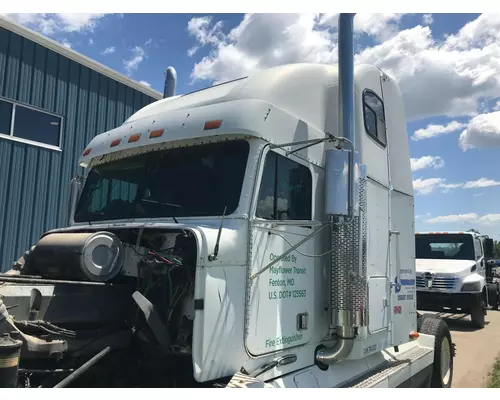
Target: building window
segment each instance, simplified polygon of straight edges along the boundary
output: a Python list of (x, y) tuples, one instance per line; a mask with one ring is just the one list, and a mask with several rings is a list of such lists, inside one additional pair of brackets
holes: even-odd
[(0, 100), (0, 134), (9, 135), (10, 135), (11, 131), (12, 114), (13, 104), (2, 100)]
[(0, 137), (7, 138), (27, 143), (60, 150), (62, 117), (24, 105), (2, 99), (0, 102)]
[(312, 178), (310, 170), (306, 167), (274, 152), (269, 152), (266, 157), (258, 201), (256, 215), (257, 217), (269, 220), (312, 220)]
[(369, 90), (365, 90), (363, 94), (364, 116), (364, 120), (366, 132), (380, 143), (385, 146), (387, 142), (386, 135), (386, 127), (383, 101), (373, 92)]

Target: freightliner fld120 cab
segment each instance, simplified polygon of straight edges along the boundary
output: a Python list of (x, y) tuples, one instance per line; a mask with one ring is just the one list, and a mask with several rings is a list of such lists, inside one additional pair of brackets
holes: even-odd
[(491, 266), (487, 260), (493, 256), (493, 240), (472, 230), (465, 232), (439, 232), (417, 233), (415, 238), (417, 281), (417, 308), (421, 310), (465, 314), (470, 314), (472, 323), (479, 328), (484, 328), (488, 304), (497, 310), (499, 301), (498, 284), (489, 279), (491, 272)]
[(141, 109), (116, 129), (97, 135), (83, 151), (79, 163), (88, 170), (81, 191), (76, 179), (73, 184), (71, 225), (46, 232), (1, 280), (0, 333), (8, 333), (12, 359), (20, 352), (17, 385), (52, 387), (78, 386), (343, 387), (451, 387), (453, 368), (453, 343), (446, 323), (438, 318), (417, 319), (416, 305), (413, 188), (403, 99), (395, 81), (375, 66), (353, 64), (353, 14), (341, 15), (339, 21), (339, 66), (304, 64), (284, 65), (186, 95), (171, 95)]

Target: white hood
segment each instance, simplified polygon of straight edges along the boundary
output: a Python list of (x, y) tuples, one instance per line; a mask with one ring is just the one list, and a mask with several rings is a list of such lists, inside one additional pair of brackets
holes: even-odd
[(420, 259), (416, 258), (416, 271), (420, 273), (427, 272), (457, 273), (464, 272), (470, 273), (470, 268), (476, 264), (476, 262), (472, 260), (454, 260), (432, 259)]

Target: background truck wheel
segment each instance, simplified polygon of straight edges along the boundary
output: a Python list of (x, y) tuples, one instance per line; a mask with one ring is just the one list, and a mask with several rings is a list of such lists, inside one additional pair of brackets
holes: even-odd
[(434, 361), (432, 371), (430, 378), (430, 383), (429, 387), (434, 388), (451, 388), (453, 373), (453, 359), (454, 353), (450, 330), (445, 322), (440, 318), (429, 314), (425, 314), (425, 318), (421, 319), (420, 333), (435, 336), (434, 353)]
[(479, 295), (474, 298), (472, 305), (471, 303), (471, 308), (470, 312), (471, 316), (472, 324), (476, 327), (480, 329), (484, 328), (485, 322), (485, 316), (486, 310), (484, 302), (484, 295)]
[(419, 333), (424, 319), (429, 318), (435, 317), (435, 315), (433, 314), (418, 314), (417, 321), (417, 330)]
[(500, 290), (498, 284), (489, 284), (488, 287), (488, 298), (489, 306), (494, 310), (498, 310), (499, 308), (500, 296)]

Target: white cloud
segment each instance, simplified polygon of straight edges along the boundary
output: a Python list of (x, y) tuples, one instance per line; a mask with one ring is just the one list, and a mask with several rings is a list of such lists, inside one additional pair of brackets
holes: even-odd
[(478, 221), (479, 224), (488, 225), (500, 222), (500, 214), (488, 214), (479, 218)]
[(444, 167), (445, 163), (441, 157), (437, 156), (425, 156), (418, 158), (410, 158), (411, 164), (411, 168), (412, 172), (427, 168), (431, 168), (438, 169)]
[(63, 46), (71, 49), (72, 48), (72, 44), (66, 39), (62, 39), (60, 42)]
[(436, 217), (425, 220), (425, 223), (432, 224), (444, 223), (447, 224), (455, 223), (464, 224), (464, 223), (471, 224), (489, 225), (500, 222), (500, 214), (488, 214), (481, 216), (475, 213), (469, 213), (467, 214), (460, 214), (441, 216)]
[(151, 87), (151, 84), (149, 82), (142, 80), (140, 81), (139, 82), (139, 83), (147, 87)]
[(94, 43), (93, 39), (91, 38), (90, 37), (88, 41), (89, 45), (93, 45)]
[(432, 14), (424, 14), (422, 18), (422, 24), (425, 25), (431, 25), (433, 22), (433, 18)]
[(116, 47), (112, 46), (110, 47), (108, 47), (102, 51), (101, 50), (101, 55), (106, 55), (110, 54), (115, 53), (116, 49)]
[(422, 215), (417, 215), (416, 214), (415, 219), (420, 219), (424, 217), (428, 217), (427, 218), (431, 216), (431, 213), (427, 212), (426, 214)]
[(64, 32), (93, 32), (100, 20), (107, 14), (99, 13), (63, 13), (53, 14), (41, 13), (37, 14), (33, 13), (21, 13), (19, 14), (2, 14), (18, 23), (40, 32), (46, 35), (51, 36), (57, 33)]
[(415, 194), (420, 195), (426, 195), (431, 193), (443, 183), (445, 181), (441, 178), (437, 178), (421, 179), (420, 178), (413, 181), (413, 187)]
[[(387, 13), (364, 14), (356, 14), (353, 22), (353, 26), (355, 33), (359, 34), (363, 33), (374, 37), (381, 42), (394, 36), (398, 32), (400, 19), (405, 14)], [(338, 29), (338, 13), (333, 14), (322, 14), (319, 19), (318, 26), (326, 26)]]
[(482, 193), (474, 193), (473, 196), (476, 197), (480, 197), (484, 195), (484, 193), (480, 192)]
[(481, 178), (475, 181), (470, 181), (463, 184), (463, 188), (467, 189), (482, 188), (495, 186), (499, 186), (500, 182), (493, 180), (485, 178)]
[(440, 188), (441, 188), (443, 193), (448, 193), (450, 190), (458, 188), (461, 188), (465, 185), (462, 183), (453, 183), (449, 184), (445, 183), (441, 183), (437, 186)]
[(130, 74), (132, 71), (137, 70), (139, 65), (144, 59), (146, 54), (144, 49), (142, 47), (136, 46), (130, 51), (132, 52), (132, 56), (128, 60), (124, 60), (124, 67), (126, 71)]
[(469, 213), (467, 214), (462, 214), (452, 215), (440, 216), (432, 218), (425, 220), (425, 222), (430, 224), (445, 223), (475, 223), (478, 219), (478, 215), (474, 213)]
[(199, 48), (198, 46), (195, 46), (193, 47), (189, 49), (188, 49), (187, 53), (189, 57), (190, 57), (194, 56), (196, 52), (197, 52)]
[(213, 19), (209, 16), (203, 17), (195, 17), (191, 19), (188, 23), (187, 29), (189, 34), (195, 37), (202, 47), (208, 44), (212, 44), (217, 45), (224, 40), (225, 36), (221, 30), (223, 26), (223, 22), (219, 21), (212, 26), (211, 25)]
[(499, 99), (493, 107), (493, 110), (496, 111), (500, 111), (500, 101)]
[(432, 138), (438, 136), (455, 132), (463, 128), (467, 125), (456, 121), (452, 121), (445, 125), (428, 124), (426, 128), (416, 130), (412, 136), (412, 139), (415, 141)]
[(212, 25), (211, 18), (193, 18), (188, 25), (188, 32), (197, 38), (198, 45), (211, 47), (212, 51), (194, 66), (191, 76), (193, 80), (203, 79), (212, 80), (218, 82), (240, 77), (256, 70), (282, 64), (300, 61), (323, 62), (329, 63), (336, 61), (336, 52), (332, 51), (336, 46), (333, 40), (333, 34), (327, 26), (322, 30), (312, 29), (317, 25), (318, 17), (314, 15), (292, 14), (246, 14), (241, 23), (227, 34), (222, 33), (222, 25), (220, 21)]
[(150, 38), (145, 42), (144, 46), (136, 46), (131, 49), (131, 56), (128, 60), (123, 60), (124, 67), (129, 75), (134, 71), (138, 69), (139, 65), (143, 62), (146, 57), (147, 59), (147, 53), (146, 48), (151, 48), (154, 41)]
[(414, 191), (416, 195), (427, 195), (432, 193), (439, 189), (444, 193), (446, 193), (454, 189), (473, 189), (491, 187), (496, 186), (500, 186), (500, 182), (491, 179), (485, 178), (481, 178), (474, 181), (463, 182), (457, 183), (446, 183), (446, 180), (442, 178), (436, 178), (420, 179), (420, 178), (413, 181), (413, 185)]
[[(387, 26), (398, 27), (381, 43), (360, 51), (355, 62), (373, 64), (383, 69), (398, 82), (404, 97), (407, 116), (410, 120), (441, 115), (452, 118), (477, 115), (478, 101), (483, 98), (497, 97), (500, 90), (500, 17), (492, 14), (482, 15), (474, 21), (466, 25), (457, 33), (449, 36), (443, 41), (436, 41), (429, 26), (417, 26), (399, 32), (398, 17), (384, 18), (356, 14), (355, 27), (364, 19), (374, 21), (363, 28), (377, 38)], [(331, 27), (336, 24), (335, 19), (324, 15), (306, 14), (259, 14), (245, 15), (241, 23), (230, 31), (224, 31), (221, 21), (216, 22), (206, 17), (192, 19), (188, 25), (188, 30), (198, 41), (189, 53), (194, 54), (196, 46), (209, 46), (209, 54), (194, 65), (191, 76), (194, 80), (198, 79), (219, 82), (249, 74), (256, 70), (286, 63), (303, 62), (333, 63), (337, 62), (337, 30)]]
[(459, 144), (463, 151), (475, 148), (496, 148), (500, 147), (500, 111), (495, 111), (493, 112), (479, 115), (473, 118), (469, 123), (466, 129), (461, 134), (459, 140)]

